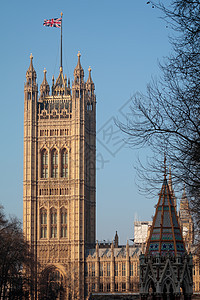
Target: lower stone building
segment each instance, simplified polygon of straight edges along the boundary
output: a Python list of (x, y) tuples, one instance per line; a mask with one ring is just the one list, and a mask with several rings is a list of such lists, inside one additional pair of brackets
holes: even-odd
[(86, 261), (86, 293), (127, 293), (132, 292), (139, 293), (139, 256), (141, 252), (140, 248), (133, 246), (129, 246), (128, 241), (126, 246), (117, 246), (112, 243), (107, 247), (101, 244), (97, 244), (95, 249), (88, 250)]
[[(113, 243), (107, 244), (97, 243), (95, 249), (91, 249), (87, 251), (85, 269), (86, 267), (86, 293), (89, 299), (140, 299), (139, 292), (139, 279), (140, 273), (139, 258), (140, 254), (145, 253), (147, 240), (149, 236), (149, 230), (146, 230), (146, 241), (138, 243), (134, 235), (134, 244), (132, 245), (127, 244), (122, 246), (118, 244), (118, 235), (116, 235)], [(191, 251), (193, 255), (193, 290), (195, 294), (191, 299), (198, 299), (198, 294), (200, 291), (200, 259), (196, 252), (193, 244), (194, 240), (194, 228), (192, 218), (189, 209), (189, 202), (186, 196), (185, 188), (180, 203), (180, 208), (178, 214), (178, 218), (183, 234), (183, 238), (185, 242), (185, 247), (188, 252)], [(174, 208), (177, 209), (176, 202), (174, 199)], [(143, 222), (137, 223), (137, 226), (141, 225), (142, 227)], [(172, 189), (172, 185), (170, 183), (168, 188)]]

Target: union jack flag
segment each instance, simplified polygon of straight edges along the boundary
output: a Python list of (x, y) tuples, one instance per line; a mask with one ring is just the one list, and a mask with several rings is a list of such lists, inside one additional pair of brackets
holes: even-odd
[(45, 19), (43, 23), (44, 26), (53, 27), (61, 28), (61, 26), (62, 18), (56, 18), (47, 20)]

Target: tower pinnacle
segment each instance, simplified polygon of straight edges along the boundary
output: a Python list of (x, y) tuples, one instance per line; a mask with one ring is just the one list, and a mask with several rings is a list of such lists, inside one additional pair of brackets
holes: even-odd
[(93, 82), (91, 76), (91, 70), (92, 70), (90, 66), (89, 67), (88, 69), (89, 73), (87, 83), (88, 84), (92, 84)]
[(80, 60), (81, 54), (79, 50), (77, 54), (78, 60), (78, 61), (77, 65), (75, 69), (82, 69), (81, 63)]
[(42, 83), (40, 87), (40, 98), (44, 98), (45, 96), (49, 95), (50, 89), (49, 85), (46, 78), (46, 74), (47, 72), (45, 67), (44, 69), (44, 78)]
[(77, 57), (78, 55), (78, 60), (77, 65), (74, 70), (74, 75), (75, 83), (79, 83), (83, 82), (84, 75), (84, 71), (81, 65), (80, 59), (81, 55), (80, 51), (78, 51)]
[(33, 56), (31, 52), (30, 57), (30, 65), (28, 70), (30, 71), (34, 71), (33, 64)]
[(31, 52), (30, 59), (30, 64), (28, 69), (26, 73), (26, 77), (27, 81), (29, 84), (32, 83), (36, 84), (36, 72), (33, 66), (33, 56)]

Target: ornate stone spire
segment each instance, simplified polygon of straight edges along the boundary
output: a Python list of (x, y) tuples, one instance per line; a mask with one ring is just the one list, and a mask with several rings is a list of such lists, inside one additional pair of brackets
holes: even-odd
[(30, 65), (28, 71), (32, 72), (36, 71), (35, 70), (33, 66), (33, 56), (31, 52), (30, 59)]
[(45, 96), (49, 95), (50, 89), (49, 85), (46, 78), (46, 74), (47, 72), (45, 68), (44, 70), (44, 78), (42, 83), (40, 87), (40, 98), (44, 98)]
[(55, 86), (53, 81), (52, 86), (52, 95), (69, 95), (70, 93), (70, 87), (67, 86), (67, 79), (66, 74), (64, 78), (63, 71), (62, 67), (60, 67), (60, 71), (57, 79), (56, 80)]
[(92, 84), (93, 82), (91, 76), (91, 70), (92, 70), (90, 66), (89, 65), (88, 72), (89, 70), (89, 75), (87, 80), (87, 84)]
[(119, 243), (119, 239), (117, 231), (116, 232), (114, 240), (114, 243), (115, 247), (118, 247)]
[(31, 52), (30, 59), (30, 65), (26, 73), (26, 77), (27, 81), (29, 84), (34, 83), (36, 83), (36, 72), (33, 66), (33, 56)]
[(89, 67), (88, 72), (89, 70), (89, 75), (86, 83), (86, 87), (88, 90), (88, 95), (92, 96), (95, 89), (95, 88), (91, 75), (91, 67)]
[(79, 50), (77, 55), (78, 57), (78, 61), (77, 65), (74, 70), (74, 82), (80, 84), (82, 82), (83, 82), (84, 75), (84, 71), (81, 65), (80, 59), (81, 55), (80, 51)]
[(79, 70), (83, 69), (81, 65), (80, 60), (81, 54), (79, 50), (77, 55), (78, 57), (78, 62), (76, 68), (75, 66), (75, 70)]
[(164, 180), (159, 197), (158, 203), (156, 209), (155, 215), (153, 221), (149, 238), (147, 245), (146, 254), (154, 255), (158, 254), (165, 255), (168, 253), (173, 254), (171, 255), (184, 254), (185, 252), (185, 246), (183, 241), (181, 229), (179, 225), (178, 219), (175, 208), (174, 203), (172, 199), (172, 195), (167, 181), (166, 176), (164, 176)]

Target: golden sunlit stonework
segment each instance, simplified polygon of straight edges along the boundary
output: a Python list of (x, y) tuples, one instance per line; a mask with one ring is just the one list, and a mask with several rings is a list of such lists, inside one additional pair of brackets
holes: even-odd
[(23, 216), (24, 234), (31, 247), (35, 257), (39, 264), (38, 276), (45, 275), (53, 281), (56, 276), (62, 281), (63, 291), (60, 292), (60, 298), (68, 299), (69, 294), (73, 297), (79, 295), (80, 299), (84, 299), (84, 265), (86, 249), (94, 247), (96, 239), (95, 235), (96, 227), (96, 137), (96, 98), (94, 92), (94, 84), (91, 77), (91, 67), (87, 82), (84, 81), (84, 71), (81, 65), (79, 52), (77, 65), (74, 71), (74, 79), (70, 88), (70, 80), (65, 77), (61, 66), (57, 80), (52, 79), (52, 90), (50, 96), (50, 88), (46, 78), (46, 69), (44, 73), (44, 79), (40, 87), (40, 93), (38, 97), (38, 87), (36, 81), (36, 72), (33, 66), (33, 56), (30, 57), (30, 65), (27, 71), (24, 89), (24, 180), (23, 195), (24, 211)]
[[(113, 243), (107, 244), (96, 242), (96, 97), (94, 93), (95, 87), (92, 80), (90, 67), (87, 81), (84, 81), (84, 72), (80, 60), (81, 56), (78, 52), (78, 63), (74, 70), (74, 78), (72, 85), (65, 75), (61, 66), (57, 80), (52, 78), (51, 93), (44, 69), (44, 78), (38, 93), (38, 88), (36, 80), (36, 72), (33, 66), (33, 55), (30, 56), (30, 65), (26, 73), (26, 81), (24, 87), (24, 175), (23, 198), (24, 207), (23, 216), (24, 235), (30, 245), (37, 263), (37, 286), (31, 299), (43, 298), (45, 293), (50, 294), (56, 292), (56, 299), (110, 299), (118, 296), (133, 299), (139, 298), (139, 255), (145, 251), (146, 243), (119, 245), (117, 232)], [(180, 207), (179, 218), (187, 248), (190, 252), (194, 237), (192, 220), (189, 210), (188, 201), (184, 191)], [(199, 264), (198, 257), (194, 256), (194, 289), (197, 293), (200, 287)], [(169, 177), (169, 184), (176, 208), (176, 201)]]

